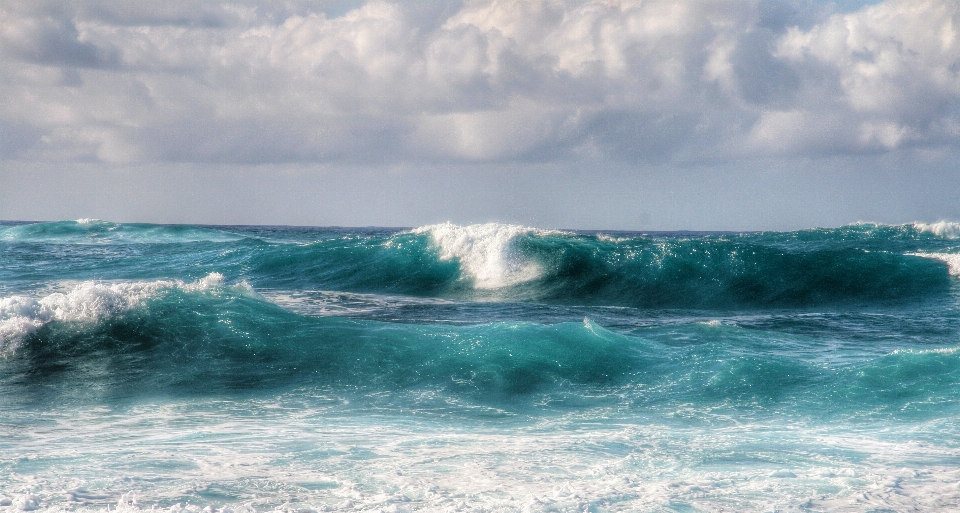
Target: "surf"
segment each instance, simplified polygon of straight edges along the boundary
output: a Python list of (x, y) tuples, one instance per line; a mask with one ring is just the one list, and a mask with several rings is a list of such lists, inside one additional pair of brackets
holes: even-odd
[(433, 224), (415, 228), (343, 228), (143, 225), (82, 220), (51, 223), (0, 223), (0, 454), (0, 509), (106, 511), (428, 510), (652, 510), (818, 508), (936, 510), (953, 499), (960, 391), (960, 287), (955, 266), (960, 250), (952, 223), (864, 224), (784, 232), (611, 232), (552, 230), (498, 223), (473, 225)]
[[(878, 250), (872, 230), (860, 229), (861, 240), (851, 240), (850, 233), (827, 231), (794, 234), (791, 241), (782, 234), (734, 234), (691, 236), (680, 234), (622, 234), (615, 238), (606, 235), (538, 230), (519, 226), (493, 224), (462, 226), (443, 224), (386, 235), (361, 236), (347, 240), (326, 237), (301, 245), (276, 245), (251, 256), (250, 262), (265, 287), (288, 285), (363, 293), (388, 293), (482, 301), (533, 301), (655, 308), (715, 308), (804, 307), (820, 305), (863, 304), (918, 300), (948, 293), (951, 281), (949, 268), (914, 251)], [(916, 243), (903, 249), (916, 249)]]
[(497, 321), (463, 325), (403, 323), (298, 314), (270, 302), (244, 281), (230, 283), (219, 273), (193, 281), (83, 282), (39, 298), (16, 296), (0, 297), (0, 326), (4, 344), (0, 367), (0, 395), (8, 405), (18, 401), (73, 403), (140, 400), (146, 397), (258, 397), (300, 389), (337, 397), (346, 404), (427, 410), (451, 408), (467, 415), (487, 407), (522, 415), (587, 407), (639, 408), (651, 412), (689, 404), (701, 409), (732, 408), (846, 418), (879, 414), (900, 418), (939, 416), (960, 397), (960, 353), (953, 349), (848, 352), (846, 362), (832, 360), (830, 352), (818, 352), (821, 342), (802, 335), (760, 331), (718, 321), (681, 323), (617, 333), (590, 319), (574, 322)]

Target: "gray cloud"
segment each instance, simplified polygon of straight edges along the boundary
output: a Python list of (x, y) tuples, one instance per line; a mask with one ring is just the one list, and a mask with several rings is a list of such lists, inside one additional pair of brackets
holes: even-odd
[(697, 162), (778, 156), (883, 153), (906, 147), (960, 146), (960, 3), (929, 0), (892, 0), (846, 13), (803, 0), (643, 1), (630, 2), (538, 0), (511, 2), (477, 0), (464, 2), (290, 2), (276, 5), (251, 2), (10, 2), (1, 7), (0, 44), (0, 158), (43, 161), (174, 162), (259, 164), (288, 162), (522, 162), (580, 158), (626, 162)]
[(80, 34), (75, 24), (69, 20), (50, 17), (43, 18), (26, 18), (7, 20), (0, 28), (0, 42), (4, 53), (23, 61), (36, 64), (54, 66), (92, 68), (105, 68), (117, 65), (117, 54), (111, 47), (101, 47), (81, 39)]

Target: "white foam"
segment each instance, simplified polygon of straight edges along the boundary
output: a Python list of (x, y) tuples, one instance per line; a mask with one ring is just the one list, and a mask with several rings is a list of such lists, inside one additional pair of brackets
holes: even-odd
[[(90, 281), (80, 282), (67, 292), (57, 292), (38, 298), (17, 295), (0, 299), (0, 355), (11, 355), (22, 342), (23, 338), (51, 321), (91, 323), (99, 322), (139, 306), (147, 299), (156, 295), (161, 291), (176, 288), (186, 291), (207, 291), (222, 287), (224, 282), (223, 274), (214, 272), (194, 282), (188, 283), (178, 280), (165, 280), (109, 283)], [(246, 293), (249, 286), (242, 282), (238, 287)]]
[(924, 223), (916, 222), (911, 224), (916, 230), (924, 232), (932, 233), (938, 236), (950, 239), (955, 239), (960, 238), (960, 223), (945, 221), (942, 220), (934, 223)]
[(13, 508), (22, 511), (32, 511), (38, 509), (40, 500), (36, 495), (26, 494), (17, 498), (13, 503)]
[(947, 253), (933, 252), (935, 253), (916, 252), (912, 253), (907, 253), (907, 255), (929, 258), (940, 260), (947, 264), (951, 275), (960, 277), (960, 254)]
[(897, 355), (904, 354), (916, 354), (920, 355), (927, 354), (954, 355), (960, 352), (960, 346), (956, 347), (939, 348), (922, 350), (914, 349), (900, 349), (894, 350), (891, 354)]
[[(56, 420), (56, 428), (25, 429), (8, 451), (12, 458), (58, 462), (27, 473), (0, 473), (0, 490), (13, 493), (13, 502), (49, 512), (139, 511), (198, 512), (415, 511), (657, 511), (683, 508), (698, 511), (950, 511), (960, 499), (960, 471), (952, 463), (960, 454), (949, 433), (940, 441), (914, 441), (915, 434), (941, 432), (949, 420), (912, 426), (815, 426), (783, 422), (683, 426), (675, 423), (638, 423), (627, 418), (583, 423), (575, 419), (545, 419), (538, 424), (472, 425), (385, 416), (338, 416), (305, 404), (300, 395), (234, 403), (221, 398), (172, 404), (145, 403), (125, 410), (53, 411), (44, 420)], [(225, 493), (233, 498), (209, 499), (204, 492)]]
[(635, 239), (631, 237), (618, 237), (611, 235), (601, 233), (596, 235), (597, 240), (604, 242), (621, 243), (630, 241)]
[(354, 316), (359, 315), (372, 316), (394, 312), (399, 308), (456, 304), (449, 300), (432, 297), (391, 296), (391, 295), (320, 290), (264, 290), (258, 298), (302, 315), (317, 316)]
[(490, 223), (461, 226), (447, 223), (416, 228), (413, 233), (430, 235), (433, 242), (440, 250), (440, 258), (444, 260), (457, 259), (462, 269), (472, 279), (474, 287), (480, 289), (494, 289), (512, 286), (539, 278), (543, 271), (540, 264), (523, 258), (515, 248), (513, 242), (518, 236), (556, 234), (561, 233), (520, 226), (496, 223)]

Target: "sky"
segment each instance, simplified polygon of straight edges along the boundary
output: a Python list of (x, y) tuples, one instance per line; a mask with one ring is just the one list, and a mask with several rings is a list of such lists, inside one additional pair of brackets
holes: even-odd
[(351, 0), (225, 1), (189, 0), (100, 1), (4, 0), (0, 5), (0, 220), (49, 220), (95, 218), (119, 222), (344, 226), (417, 226), (447, 221), (464, 224), (496, 221), (548, 228), (642, 230), (784, 230), (853, 223), (960, 220), (960, 3), (955, 0), (818, 1), (808, 0), (410, 0), (397, 2)]

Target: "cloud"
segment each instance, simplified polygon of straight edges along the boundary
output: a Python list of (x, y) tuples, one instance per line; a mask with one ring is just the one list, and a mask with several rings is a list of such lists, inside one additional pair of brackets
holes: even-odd
[(462, 2), (205, 2), (8, 2), (0, 10), (0, 131), (4, 137), (0, 158), (43, 161), (279, 163), (284, 162), (499, 162), (589, 158), (622, 162), (663, 161), (694, 162), (777, 156), (886, 152), (905, 147), (956, 147), (960, 142), (960, 3), (929, 0), (892, 0), (840, 14), (805, 0), (642, 1), (470, 0)]
[[(797, 125), (789, 130), (809, 133), (820, 130), (849, 150), (887, 150), (910, 144), (957, 144), (955, 127), (960, 113), (960, 4), (925, 0), (915, 1), (890, 1), (849, 14), (833, 16), (809, 30), (790, 28), (779, 40), (774, 54), (795, 68), (804, 71), (801, 75), (803, 93)], [(777, 130), (765, 131), (766, 124), (758, 123), (758, 137), (777, 138)], [(769, 118), (785, 115), (783, 111), (767, 113)]]

